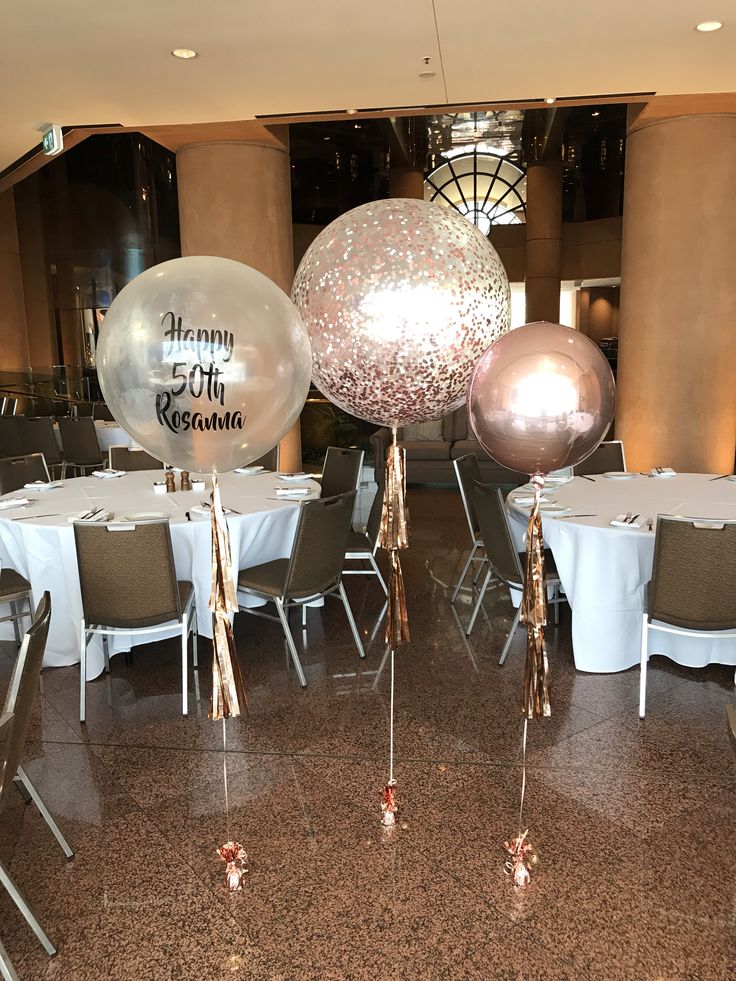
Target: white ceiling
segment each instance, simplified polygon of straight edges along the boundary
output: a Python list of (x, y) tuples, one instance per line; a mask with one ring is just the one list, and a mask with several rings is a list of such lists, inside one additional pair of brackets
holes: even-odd
[[(256, 115), (309, 112), (350, 107), (380, 108), (656, 91), (660, 94), (719, 92), (736, 90), (736, 17), (733, 0), (573, 0), (545, 3), (538, 0), (374, 0), (360, 4), (346, 0), (122, 0), (2, 0), (0, 11), (0, 171), (40, 141), (35, 127), (44, 122), (72, 125), (115, 123), (129, 126), (245, 119)], [(693, 25), (705, 19), (723, 19), (725, 28), (709, 36), (696, 32)], [(173, 47), (194, 47), (200, 56), (186, 63), (169, 54)], [(427, 56), (437, 76), (427, 81), (418, 77)]]

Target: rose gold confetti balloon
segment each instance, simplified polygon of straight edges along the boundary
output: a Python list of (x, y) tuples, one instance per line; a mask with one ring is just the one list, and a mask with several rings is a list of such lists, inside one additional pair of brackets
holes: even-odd
[(468, 393), (468, 413), (471, 426), (483, 448), (498, 462), (509, 469), (531, 474), (543, 473), (575, 465), (591, 454), (603, 439), (612, 421), (615, 407), (615, 386), (610, 366), (599, 348), (588, 337), (569, 327), (545, 322), (537, 322), (517, 328), (495, 342), (480, 359), (470, 381)]
[(500, 259), (487, 238), (457, 211), (415, 199), (387, 199), (363, 205), (337, 218), (312, 242), (297, 271), (291, 295), (309, 331), (313, 354), (313, 380), (321, 391), (344, 410), (378, 425), (399, 426), (437, 419), (463, 404), (470, 375), (479, 357), (510, 325), (510, 297), (508, 281)]

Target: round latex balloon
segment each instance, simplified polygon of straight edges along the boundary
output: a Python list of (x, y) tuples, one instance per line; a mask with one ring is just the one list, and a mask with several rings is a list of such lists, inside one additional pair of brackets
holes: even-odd
[(600, 349), (587, 337), (568, 327), (545, 322), (536, 322), (513, 330), (495, 342), (480, 359), (471, 378), (468, 393), (468, 414), (473, 431), (484, 449), (498, 462), (509, 469), (531, 474), (543, 473), (575, 465), (591, 454), (603, 439), (612, 421), (615, 407), (615, 387), (611, 369)]
[(129, 283), (113, 301), (102, 325), (97, 352), (98, 374), (102, 392), (114, 417), (139, 445), (162, 461), (194, 472), (226, 471), (252, 461), (276, 445), (298, 417), (306, 398), (311, 378), (311, 352), (306, 329), (289, 297), (266, 276), (239, 262), (217, 257), (195, 256), (175, 259), (148, 269)]
[(414, 199), (387, 199), (359, 206), (333, 221), (312, 243), (297, 270), (292, 295), (309, 332), (313, 354), (313, 378), (318, 388), (342, 409), (378, 425), (399, 426), (436, 419), (464, 404), (469, 376), (482, 352), (510, 326), (510, 291), (504, 268), (491, 243), (470, 221), (452, 209)]

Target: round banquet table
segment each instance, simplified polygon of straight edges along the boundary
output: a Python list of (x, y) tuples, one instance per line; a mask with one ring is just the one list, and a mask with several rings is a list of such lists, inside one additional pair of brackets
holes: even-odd
[[(645, 589), (652, 572), (655, 534), (645, 524), (651, 516), (655, 530), (659, 513), (706, 519), (736, 519), (736, 481), (702, 474), (679, 474), (667, 478), (636, 474), (625, 480), (596, 475), (593, 480), (577, 476), (565, 485), (545, 488), (545, 495), (558, 506), (572, 509), (566, 514), (541, 511), (545, 544), (551, 550), (572, 611), (572, 637), (575, 666), (582, 671), (603, 673), (622, 671), (639, 663), (642, 621), (645, 604)], [(713, 662), (736, 666), (736, 641), (732, 638), (695, 638), (655, 632), (650, 635), (650, 653), (664, 654), (684, 666), (702, 667)], [(517, 547), (521, 550), (530, 508), (514, 504), (514, 497), (529, 493), (528, 487), (511, 493), (506, 502)], [(611, 526), (611, 520), (628, 513), (639, 516), (640, 528)]]
[[(185, 512), (209, 498), (211, 479), (205, 491), (157, 495), (153, 490), (153, 480), (161, 480), (161, 471), (139, 471), (109, 480), (89, 476), (65, 480), (60, 488), (38, 492), (18, 490), (1, 499), (26, 496), (34, 500), (30, 506), (0, 511), (0, 564), (14, 568), (30, 581), (35, 605), (45, 589), (51, 591), (52, 615), (44, 662), (45, 667), (79, 663), (79, 627), (82, 611), (73, 528), (67, 517), (100, 506), (113, 513), (113, 519), (154, 511), (169, 517), (177, 578), (193, 582), (199, 634), (211, 638), (211, 614), (208, 608), (211, 585), (211, 533), (209, 516), (192, 514), (189, 522)], [(266, 472), (253, 475), (224, 474), (219, 477), (223, 507), (235, 509), (227, 517), (235, 570), (289, 556), (298, 518), (298, 499), (273, 499), (278, 480), (274, 473)], [(101, 636), (93, 636), (88, 647), (88, 678), (101, 674), (104, 664)], [(133, 644), (150, 642), (151, 637), (137, 637), (109, 636), (110, 655), (130, 649)], [(12, 624), (3, 624), (3, 638), (12, 638)], [(313, 488), (309, 496), (320, 496), (317, 483), (304, 479)], [(257, 605), (261, 600), (240, 596), (241, 602)]]

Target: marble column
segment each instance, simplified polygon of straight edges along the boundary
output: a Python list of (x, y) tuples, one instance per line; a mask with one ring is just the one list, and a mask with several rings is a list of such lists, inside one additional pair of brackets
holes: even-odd
[(559, 323), (562, 243), (562, 197), (561, 164), (554, 162), (531, 163), (527, 171), (525, 282), (526, 321), (531, 322), (543, 320)]
[[(177, 174), (182, 255), (217, 255), (246, 263), (270, 278), (288, 294), (294, 276), (288, 126), (267, 128), (254, 123), (247, 139), (230, 142), (198, 142), (183, 146), (177, 151)], [(298, 421), (280, 444), (280, 468), (288, 471), (301, 470), (301, 441)]]
[(619, 330), (617, 436), (624, 441), (628, 467), (645, 471), (654, 466), (671, 466), (680, 471), (725, 473), (733, 470), (736, 439), (736, 112), (649, 118), (644, 113), (630, 125), (627, 144), (624, 205), (621, 301)]
[(27, 369), (30, 365), (21, 263), (17, 229), (14, 193), (11, 189), (0, 194), (0, 369), (4, 371), (19, 371)]

